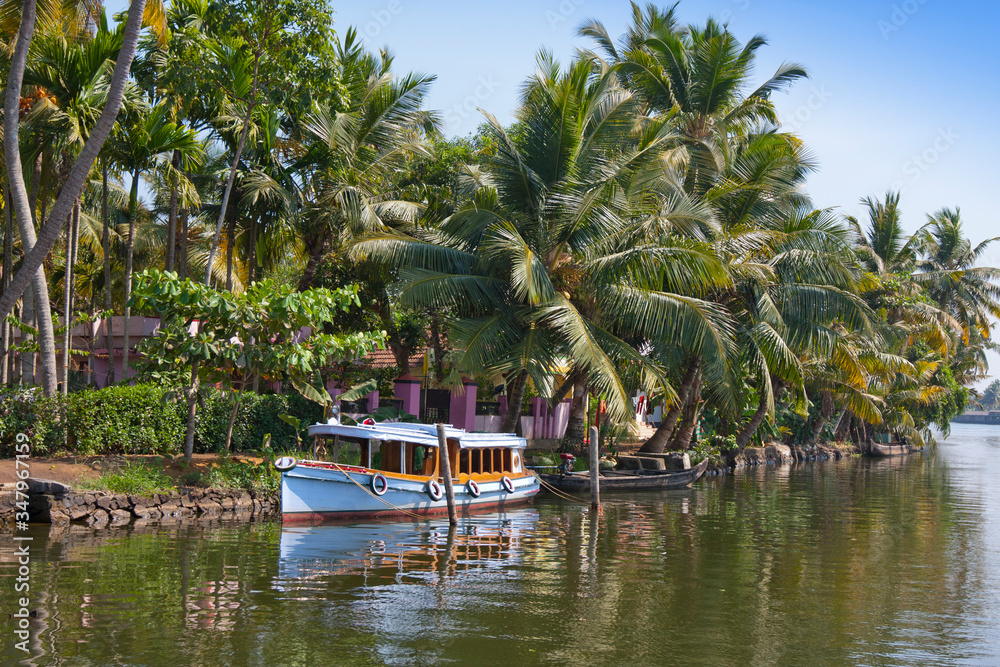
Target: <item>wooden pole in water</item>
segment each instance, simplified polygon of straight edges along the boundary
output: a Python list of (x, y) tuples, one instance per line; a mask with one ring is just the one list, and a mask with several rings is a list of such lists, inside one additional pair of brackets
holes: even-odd
[(600, 503), (599, 478), (599, 456), (598, 427), (590, 427), (590, 468), (591, 508), (597, 509)]
[(453, 526), (457, 525), (457, 514), (455, 504), (454, 490), (445, 427), (443, 423), (438, 423), (436, 427), (439, 445), (439, 454), (441, 466), (441, 470), (444, 480), (444, 490), (448, 508), (449, 524)]

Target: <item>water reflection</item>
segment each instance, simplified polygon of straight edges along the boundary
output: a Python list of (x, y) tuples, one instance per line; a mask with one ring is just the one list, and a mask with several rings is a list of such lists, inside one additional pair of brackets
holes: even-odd
[(438, 577), (457, 574), (462, 571), (516, 567), (520, 562), (523, 553), (521, 538), (538, 528), (538, 511), (533, 508), (524, 508), (513, 512), (471, 516), (458, 527), (450, 527), (446, 521), (349, 525), (291, 526), (281, 530), (279, 567), (275, 588), (282, 591), (292, 590), (303, 582), (335, 576), (361, 575), (369, 585), (380, 576), (391, 576), (396, 581), (398, 572), (415, 579), (431, 581)]
[[(655, 494), (609, 495), (598, 513), (584, 506), (543, 497), (533, 506), (501, 514), (473, 516), (450, 530), (445, 520), (284, 528), (278, 523), (152, 526), (100, 530), (34, 528), (32, 603), (39, 611), (33, 636), (36, 664), (424, 664), (442, 662), (765, 665), (776, 664), (997, 664), (1000, 652), (1000, 493), (990, 474), (1000, 436), (957, 428), (937, 453), (909, 458), (757, 469), (741, 476), (700, 481), (693, 489)], [(8, 543), (0, 543), (0, 605), (13, 609), (14, 553)], [(7, 642), (0, 657), (5, 663), (19, 657)]]

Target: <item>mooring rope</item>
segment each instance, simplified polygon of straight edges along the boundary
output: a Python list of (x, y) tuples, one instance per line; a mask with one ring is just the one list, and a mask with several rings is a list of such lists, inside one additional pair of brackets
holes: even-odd
[(352, 478), (347, 471), (343, 469), (340, 465), (335, 462), (330, 463), (346, 476), (345, 477), (374, 498), (391, 508), (415, 519), (422, 519), (422, 516), (397, 506), (381, 497), (376, 494)]
[(544, 481), (534, 470), (529, 470), (538, 480), (540, 484), (550, 492), (557, 496), (570, 501), (583, 504), (587, 504), (587, 501), (584, 501), (574, 496), (569, 495)]

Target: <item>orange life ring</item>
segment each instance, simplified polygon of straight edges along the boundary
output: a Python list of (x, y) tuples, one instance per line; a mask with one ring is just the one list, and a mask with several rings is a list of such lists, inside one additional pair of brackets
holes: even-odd
[(376, 496), (382, 496), (386, 493), (388, 486), (386, 478), (382, 474), (376, 473), (371, 480), (371, 487)]
[(511, 479), (507, 476), (503, 476), (500, 481), (503, 488), (505, 490), (509, 493), (514, 493), (514, 485)]
[(435, 480), (431, 479), (427, 484), (427, 492), (431, 499), (435, 501), (439, 501), (443, 496), (443, 491), (440, 484)]

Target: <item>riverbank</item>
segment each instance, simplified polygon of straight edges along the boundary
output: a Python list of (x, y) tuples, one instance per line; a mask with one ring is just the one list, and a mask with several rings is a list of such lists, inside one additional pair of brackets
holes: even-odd
[[(94, 490), (78, 490), (57, 481), (30, 478), (27, 483), (29, 521), (33, 523), (46, 523), (54, 525), (67, 525), (75, 521), (96, 528), (133, 524), (144, 525), (151, 521), (168, 521), (184, 519), (220, 519), (249, 520), (280, 512), (280, 494), (250, 490), (185, 487), (160, 493), (140, 495)], [(0, 523), (9, 529), (13, 524), (17, 509), (15, 489), (7, 483), (0, 492)]]
[[(711, 476), (723, 475), (749, 467), (816, 461), (836, 460), (864, 454), (862, 448), (850, 442), (830, 442), (815, 444), (787, 445), (780, 443), (772, 443), (759, 447), (749, 447), (740, 451), (724, 452), (714, 451), (709, 455), (712, 460), (705, 474)], [(660, 470), (682, 468), (680, 461), (685, 452), (665, 452), (661, 454), (643, 454), (638, 451), (643, 442), (618, 444), (614, 457), (621, 469), (649, 469)], [(528, 449), (527, 456), (542, 454), (550, 459), (556, 450), (557, 442), (551, 446)], [(692, 460), (688, 459), (687, 466), (699, 463), (700, 459)]]
[[(280, 490), (218, 488), (184, 485), (183, 480), (207, 478), (215, 467), (223, 463), (263, 468), (261, 459), (250, 457), (222, 457), (203, 453), (193, 457), (191, 464), (179, 459), (164, 465), (161, 457), (154, 456), (35, 459), (31, 461), (32, 477), (27, 480), (29, 518), (31, 522), (59, 525), (78, 523), (97, 528), (193, 519), (251, 520), (280, 513)], [(849, 443), (787, 445), (772, 443), (765, 446), (720, 455), (720, 463), (710, 466), (705, 475), (723, 475), (752, 467), (841, 459), (862, 454), (861, 448)], [(153, 465), (175, 484), (177, 488), (165, 488), (153, 493), (117, 493), (109, 490), (93, 488), (106, 472), (137, 464)], [(0, 463), (0, 531), (13, 528), (17, 507), (15, 461), (3, 459)], [(625, 446), (619, 458), (641, 459), (637, 466), (663, 468), (665, 458), (661, 455), (654, 457), (636, 456), (639, 442), (633, 447)]]
[[(258, 457), (226, 457), (213, 454), (194, 455), (190, 463), (181, 458), (150, 456), (76, 457), (31, 459), (26, 485), (27, 505), (17, 506), (25, 497), (17, 495), (18, 471), (14, 460), (0, 460), (0, 530), (10, 530), (14, 525), (16, 512), (27, 510), (30, 522), (64, 525), (74, 522), (98, 528), (150, 522), (210, 518), (249, 520), (280, 512), (280, 493), (275, 472)], [(213, 486), (211, 482), (220, 480), (225, 484)]]

